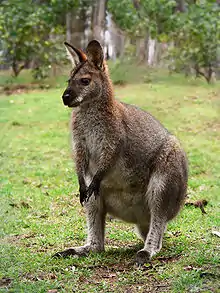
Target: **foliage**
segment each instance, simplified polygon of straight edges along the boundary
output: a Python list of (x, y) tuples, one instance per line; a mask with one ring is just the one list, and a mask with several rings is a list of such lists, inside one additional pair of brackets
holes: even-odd
[(175, 0), (153, 0), (145, 1), (147, 0), (134, 1), (126, 0), (120, 1), (114, 0), (110, 0), (108, 4), (108, 8), (113, 15), (113, 19), (122, 29), (126, 31), (131, 35), (140, 37), (144, 37), (148, 31), (152, 38), (157, 38), (161, 33), (165, 33), (171, 30), (174, 23), (171, 16), (175, 8), (176, 4)]
[(59, 37), (63, 31), (63, 27), (60, 26), (57, 18), (59, 10), (59, 15), (67, 9), (71, 2), (72, 2), (72, 6), (77, 4), (77, 1), (64, 1), (66, 3), (57, 0), (53, 0), (41, 3), (37, 1), (23, 0), (15, 0), (5, 1), (7, 0), (1, 2), (0, 15), (0, 26), (2, 54), (1, 56), (2, 62), (7, 61), (13, 69), (14, 76), (18, 75), (22, 69), (29, 66), (30, 62), (34, 62), (35, 76), (38, 77), (44, 77), (46, 72), (43, 68), (48, 67), (50, 64), (55, 63), (62, 58), (62, 51), (59, 50)]
[(172, 43), (169, 58), (175, 62), (175, 68), (180, 69), (193, 67), (197, 74), (205, 77), (208, 82), (210, 81), (212, 74), (217, 63), (217, 54), (220, 44), (220, 5), (214, 1), (181, 1), (185, 5), (179, 11), (178, 4), (180, 1), (168, 0), (141, 0), (139, 1), (135, 0), (131, 1), (127, 0), (120, 1), (114, 0), (110, 0), (108, 6), (116, 23), (131, 36), (146, 38), (146, 35), (165, 43)]
[[(136, 60), (126, 60), (120, 59), (122, 60), (110, 61), (109, 60), (108, 64), (113, 84), (118, 85), (122, 85), (136, 83), (143, 83), (146, 79), (146, 78), (150, 76), (150, 69), (145, 66), (138, 66)], [(135, 72), (134, 73), (134, 68), (136, 68)]]
[(217, 63), (218, 56), (217, 55), (220, 44), (220, 8), (216, 5), (206, 3), (202, 5), (191, 5), (186, 13), (182, 13), (175, 16), (176, 22), (176, 26), (174, 31), (171, 35), (171, 40), (174, 40), (175, 46), (170, 51), (170, 56), (174, 58), (176, 67), (192, 67), (198, 75), (204, 76), (209, 83)]
[[(199, 208), (184, 207), (180, 215), (168, 225), (161, 252), (149, 264), (142, 268), (136, 267), (133, 262), (136, 251), (142, 247), (142, 242), (136, 237), (131, 224), (127, 224), (115, 219), (107, 220), (106, 231), (106, 251), (101, 254), (92, 254), (85, 258), (53, 259), (50, 255), (69, 246), (80, 245), (85, 241), (85, 215), (77, 197), (78, 185), (70, 153), (68, 120), (70, 116), (69, 109), (65, 109), (61, 101), (62, 89), (24, 93), (19, 95), (1, 96), (0, 101), (1, 114), (0, 121), (2, 127), (0, 135), (0, 202), (1, 206), (0, 223), (1, 244), (0, 249), (0, 270), (1, 292), (99, 292), (171, 292), (175, 293), (194, 292), (218, 292), (219, 282), (218, 278), (219, 272), (219, 239), (211, 233), (213, 228), (219, 226), (219, 201), (220, 175), (219, 153), (220, 143), (219, 120), (219, 85), (208, 86), (200, 81), (186, 83), (185, 79), (179, 75), (170, 76), (166, 74), (157, 76), (156, 81), (150, 84), (134, 84), (116, 88), (116, 96), (125, 102), (135, 104), (153, 114), (172, 132), (180, 138), (188, 155), (190, 166), (190, 175), (188, 195), (191, 201), (205, 198), (209, 202), (206, 209), (207, 214), (203, 216)], [(137, 74), (138, 67), (133, 67), (133, 75)]]
[(137, 11), (132, 3), (132, 1), (126, 0), (119, 1), (115, 0), (112, 0), (108, 1), (108, 8), (109, 12), (113, 15), (113, 18), (116, 23), (121, 29), (125, 31), (131, 35), (138, 35), (142, 34), (142, 27), (143, 23), (141, 22), (140, 21)]

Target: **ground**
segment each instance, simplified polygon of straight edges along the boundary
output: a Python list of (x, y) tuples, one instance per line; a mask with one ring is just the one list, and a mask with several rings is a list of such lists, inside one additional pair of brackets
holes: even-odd
[(207, 200), (206, 214), (194, 206), (185, 206), (176, 219), (169, 224), (165, 235), (161, 252), (153, 258), (152, 262), (142, 267), (137, 267), (134, 263), (135, 252), (142, 247), (142, 243), (135, 234), (132, 225), (108, 217), (106, 229), (106, 251), (100, 254), (92, 254), (85, 258), (54, 259), (51, 257), (54, 253), (70, 246), (83, 244), (86, 236), (84, 211), (79, 202), (77, 181), (71, 156), (69, 125), (70, 110), (63, 107), (61, 96), (66, 85), (53, 89), (6, 92), (0, 96), (0, 164), (1, 168), (0, 173), (1, 212), (0, 219), (1, 249), (0, 266), (0, 292), (138, 292), (220, 292), (219, 254), (218, 247), (220, 238), (212, 233), (219, 230), (220, 222), (219, 217), (220, 169), (220, 85), (207, 85), (201, 81), (187, 80), (181, 76), (160, 75), (159, 79), (150, 77), (140, 83), (116, 86), (116, 96), (120, 99), (149, 111), (180, 139), (189, 159), (190, 175), (187, 201)]

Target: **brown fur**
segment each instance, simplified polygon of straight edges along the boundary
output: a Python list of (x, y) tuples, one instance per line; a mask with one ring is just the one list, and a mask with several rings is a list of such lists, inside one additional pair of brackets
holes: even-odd
[(135, 223), (144, 242), (144, 248), (137, 253), (137, 263), (142, 264), (150, 259), (161, 248), (163, 235), (167, 222), (175, 217), (179, 211), (186, 193), (187, 183), (187, 166), (186, 157), (177, 139), (173, 136), (153, 117), (148, 113), (134, 106), (119, 102), (114, 97), (112, 84), (108, 73), (107, 66), (103, 60), (103, 51), (98, 41), (91, 41), (86, 50), (87, 60), (80, 63), (81, 57), (73, 54), (80, 54), (79, 51), (72, 52), (73, 63), (77, 64), (72, 74), (67, 88), (63, 95), (64, 104), (75, 108), (72, 115), (71, 129), (73, 137), (73, 147), (75, 155), (75, 160), (80, 189), (80, 202), (84, 204), (87, 216), (88, 232), (87, 244), (81, 247), (71, 248), (55, 255), (60, 256), (67, 256), (72, 254), (85, 255), (90, 251), (100, 251), (104, 249), (104, 235), (105, 217), (108, 213), (125, 221)]

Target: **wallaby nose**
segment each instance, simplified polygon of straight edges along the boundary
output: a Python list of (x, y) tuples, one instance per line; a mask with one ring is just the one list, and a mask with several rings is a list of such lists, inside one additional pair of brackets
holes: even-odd
[(64, 91), (66, 92), (64, 92), (62, 97), (64, 105), (69, 105), (70, 101), (70, 96), (71, 98), (70, 91), (68, 88), (67, 90)]

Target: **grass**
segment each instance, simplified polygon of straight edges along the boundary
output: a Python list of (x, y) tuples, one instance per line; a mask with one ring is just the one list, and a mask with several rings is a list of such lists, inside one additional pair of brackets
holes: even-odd
[(212, 230), (218, 230), (220, 225), (219, 212), (220, 168), (219, 160), (220, 152), (220, 89), (218, 85), (209, 86), (199, 81), (187, 81), (179, 75), (169, 76), (159, 74), (152, 77), (152, 82), (146, 83), (131, 84), (116, 88), (116, 94), (121, 100), (135, 104), (151, 112), (172, 132), (180, 139), (188, 155), (190, 166), (190, 173), (188, 194), (191, 201), (205, 199), (209, 202), (205, 209), (207, 214), (203, 215), (199, 208), (185, 206), (176, 219), (170, 223), (164, 238), (162, 251), (149, 264), (141, 268), (136, 267), (133, 262), (135, 253), (143, 245), (134, 232), (132, 226), (115, 219), (107, 219), (106, 234), (106, 252), (99, 254), (92, 254), (86, 258), (53, 259), (50, 255), (67, 247), (82, 244), (86, 237), (84, 212), (79, 203), (77, 180), (71, 158), (69, 128), (68, 129), (70, 111), (64, 108), (60, 98), (64, 87), (50, 90), (0, 96), (0, 167), (1, 212), (0, 219), (1, 250), (0, 267), (0, 292), (145, 292), (219, 292), (219, 253), (218, 249), (219, 238), (212, 234)]
[[(163, 83), (170, 84), (170, 82), (174, 82), (176, 84), (182, 84), (183, 78), (181, 74), (176, 74), (170, 75), (167, 70), (161, 68), (155, 69), (150, 68), (145, 65), (143, 66), (137, 65), (134, 60), (126, 61), (121, 60), (113, 61), (109, 60), (108, 62), (109, 70), (113, 84), (117, 85), (136, 84), (144, 83), (148, 84), (155, 83)], [(22, 71), (17, 78), (13, 77), (11, 70), (4, 70), (0, 71), (0, 91), (10, 94), (17, 91), (19, 93), (24, 90), (43, 89), (55, 88), (59, 89), (64, 87), (67, 80), (70, 69), (70, 65), (65, 65), (57, 67), (56, 66), (56, 70), (50, 69), (48, 73), (48, 77), (43, 80), (36, 80), (33, 78), (31, 69)], [(204, 80), (191, 77), (188, 82), (185, 78), (184, 83), (189, 82), (194, 85), (198, 85), (205, 84)]]

